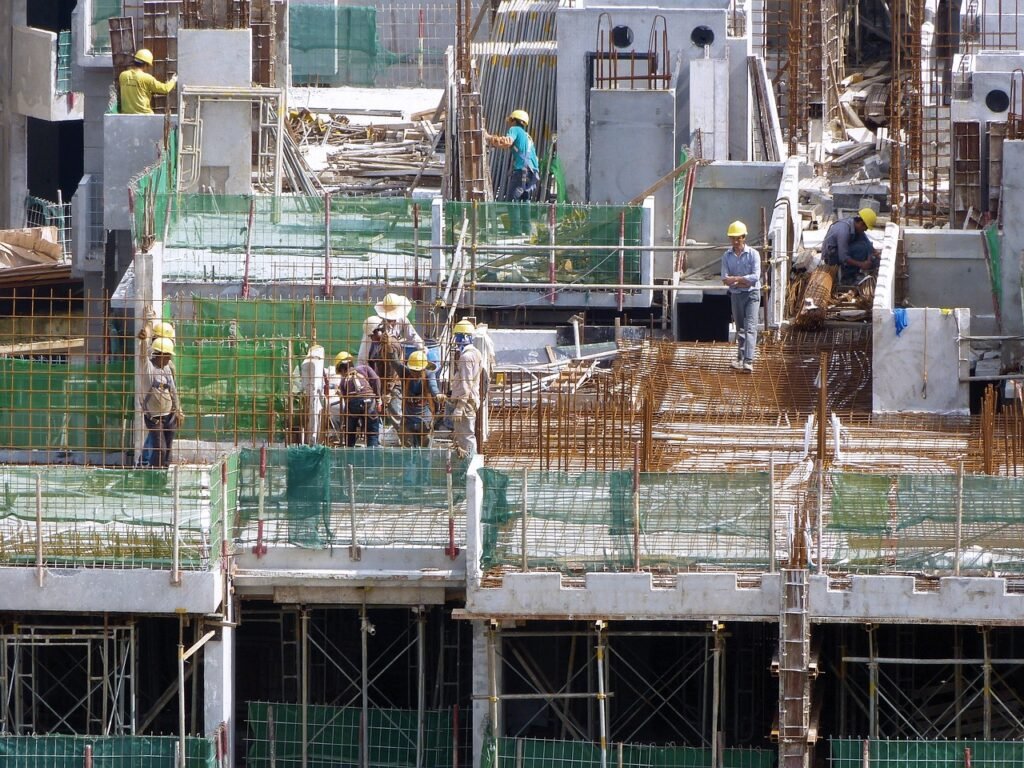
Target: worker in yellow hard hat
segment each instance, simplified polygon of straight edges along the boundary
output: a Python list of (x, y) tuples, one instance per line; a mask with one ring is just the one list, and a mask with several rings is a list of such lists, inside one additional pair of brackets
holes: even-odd
[(822, 260), (829, 265), (838, 265), (840, 269), (840, 283), (849, 284), (855, 283), (860, 271), (870, 271), (877, 263), (877, 252), (866, 232), (874, 227), (878, 216), (873, 209), (866, 207), (859, 210), (856, 215), (838, 220), (829, 227), (822, 245)]
[(149, 346), (149, 355), (145, 360), (141, 370), (142, 382), (139, 405), (147, 432), (140, 462), (143, 467), (165, 468), (170, 464), (172, 447), (176, 432), (184, 419), (175, 383), (171, 360), (175, 352), (174, 340), (164, 337), (157, 337)]
[(139, 48), (134, 55), (132, 65), (121, 73), (119, 77), (120, 114), (153, 114), (151, 99), (154, 94), (168, 94), (174, 89), (177, 79), (174, 74), (168, 82), (161, 82), (146, 70), (152, 67), (154, 60), (152, 52), (145, 48)]
[(435, 374), (436, 365), (428, 359), (427, 351), (417, 350), (410, 354), (407, 361), (400, 366), (402, 374), (402, 401), (403, 412), (401, 430), (402, 444), (406, 447), (429, 447), (435, 412), (443, 403), (445, 398), (441, 393)]
[(746, 373), (752, 373), (756, 352), (761, 283), (761, 266), (759, 253), (747, 244), (747, 228), (744, 222), (737, 220), (730, 224), (726, 232), (730, 245), (721, 258), (721, 277), (730, 299), (737, 346), (735, 360), (730, 364), (733, 368)]
[(472, 344), (476, 330), (472, 321), (464, 318), (455, 324), (453, 328), (454, 343), (456, 351), (454, 369), (451, 382), (452, 424), (452, 439), (460, 456), (471, 456), (477, 452), (476, 429), (476, 417), (481, 401), (481, 376), (483, 369), (483, 358), (481, 352)]
[[(510, 113), (507, 119), (508, 130), (504, 136), (485, 134), (485, 140), (491, 147), (512, 151), (512, 170), (505, 187), (504, 200), (515, 203), (532, 201), (539, 184), (539, 167), (538, 158), (534, 142), (527, 130), (530, 122), (529, 114), (525, 110), (517, 109)], [(530, 234), (530, 220), (528, 211), (514, 205), (509, 210), (510, 235)]]
[(337, 354), (334, 359), (335, 370), (338, 376), (339, 418), (345, 419), (345, 445), (352, 448), (356, 445), (359, 437), (365, 435), (365, 447), (379, 447), (381, 426), (381, 382), (376, 372), (366, 364), (356, 364), (351, 352), (343, 351)]

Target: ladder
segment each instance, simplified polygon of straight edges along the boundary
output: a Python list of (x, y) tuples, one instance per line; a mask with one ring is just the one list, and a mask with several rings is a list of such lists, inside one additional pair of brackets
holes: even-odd
[(779, 768), (807, 768), (809, 761), (808, 739), (810, 707), (810, 632), (807, 607), (808, 573), (806, 569), (784, 569), (782, 573), (783, 587), (779, 627)]

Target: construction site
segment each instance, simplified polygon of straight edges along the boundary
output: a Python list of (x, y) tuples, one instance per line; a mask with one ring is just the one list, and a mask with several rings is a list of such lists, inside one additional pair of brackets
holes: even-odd
[[(1024, 765), (1024, 221), (1024, 11), (1011, 0), (454, 0), (10, 0), (0, 4), (0, 463), (0, 767), (51, 768), (1003, 768)], [(759, 261), (756, 357), (746, 359), (723, 264), (739, 223)], [(370, 362), (379, 343), (393, 366), (380, 374), (380, 431), (356, 434), (341, 361)], [(875, 258), (853, 279), (824, 257), (832, 222), (857, 218)], [(521, 160), (496, 142), (524, 111), (538, 166), (532, 198), (512, 197)], [(411, 396), (396, 371), (428, 371), (438, 387), (425, 441), (409, 441)], [(483, 360), (471, 450), (464, 450), (457, 374), (470, 347)], [(167, 453), (155, 450), (147, 387), (155, 365), (173, 377)], [(152, 94), (152, 114), (128, 113), (121, 75), (143, 65), (169, 92)], [(414, 328), (404, 342), (379, 342), (383, 320)]]

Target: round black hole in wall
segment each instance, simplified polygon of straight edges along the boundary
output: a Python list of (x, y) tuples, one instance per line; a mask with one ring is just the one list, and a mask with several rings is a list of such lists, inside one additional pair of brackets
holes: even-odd
[(714, 42), (715, 36), (713, 30), (706, 26), (702, 25), (693, 29), (691, 33), (690, 38), (694, 45), (700, 47), (704, 47), (710, 45)]
[(1000, 89), (993, 89), (986, 94), (985, 103), (988, 109), (994, 112), (1003, 112), (1007, 110), (1009, 105), (1009, 97), (1007, 93)]
[(612, 30), (612, 43), (619, 48), (625, 48), (630, 46), (633, 41), (633, 32), (629, 26), (615, 26)]

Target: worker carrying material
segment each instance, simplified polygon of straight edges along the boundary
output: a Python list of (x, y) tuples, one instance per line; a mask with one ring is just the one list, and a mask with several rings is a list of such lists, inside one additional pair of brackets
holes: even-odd
[(171, 79), (165, 83), (157, 79), (146, 70), (153, 65), (153, 56), (150, 50), (142, 47), (135, 52), (132, 66), (122, 72), (119, 76), (120, 114), (153, 114), (151, 99), (154, 94), (168, 94), (174, 89), (177, 80), (176, 75), (172, 75)]
[(365, 364), (356, 364), (351, 354), (345, 350), (337, 354), (334, 359), (335, 370), (339, 377), (338, 392), (341, 418), (345, 419), (345, 444), (349, 447), (355, 447), (360, 436), (365, 435), (365, 447), (380, 447), (381, 421), (380, 417), (382, 392), (380, 379), (375, 371)]
[(729, 225), (727, 234), (732, 246), (721, 257), (721, 278), (728, 291), (731, 303), (732, 316), (736, 331), (737, 352), (735, 360), (730, 364), (733, 368), (748, 373), (752, 372), (756, 351), (761, 285), (760, 278), (761, 266), (758, 252), (746, 244), (747, 228), (743, 222), (736, 220)]
[(457, 452), (463, 457), (474, 455), (477, 451), (476, 430), (476, 418), (480, 403), (480, 383), (483, 366), (483, 358), (481, 352), (472, 344), (476, 328), (471, 321), (464, 318), (455, 324), (453, 330), (456, 356), (451, 384), (451, 391), (453, 439)]
[(445, 398), (440, 392), (435, 373), (436, 365), (428, 360), (427, 353), (422, 350), (416, 350), (409, 356), (408, 361), (400, 366), (402, 373), (402, 396), (403, 416), (401, 428), (402, 446), (429, 448), (435, 410), (443, 405)]
[(839, 220), (832, 224), (827, 232), (822, 245), (822, 258), (825, 264), (841, 266), (840, 282), (846, 284), (855, 283), (859, 270), (869, 271), (876, 265), (876, 249), (865, 232), (875, 226), (877, 215), (872, 208), (862, 208), (857, 215)]
[[(184, 419), (184, 415), (181, 409), (170, 360), (174, 354), (174, 341), (165, 337), (157, 337), (151, 342), (150, 353), (142, 367), (139, 405), (147, 432), (140, 462), (141, 466), (155, 468), (165, 468), (169, 466), (174, 438)], [(143, 349), (145, 349), (145, 337), (143, 337)]]
[[(539, 165), (536, 149), (532, 138), (527, 131), (530, 120), (528, 113), (520, 108), (511, 112), (507, 119), (508, 130), (505, 136), (485, 134), (485, 141), (493, 147), (512, 151), (513, 170), (508, 179), (503, 200), (515, 203), (530, 201), (539, 184)], [(509, 212), (510, 224), (510, 235), (530, 234), (530, 219), (528, 210), (524, 210), (517, 206), (512, 206)]]

